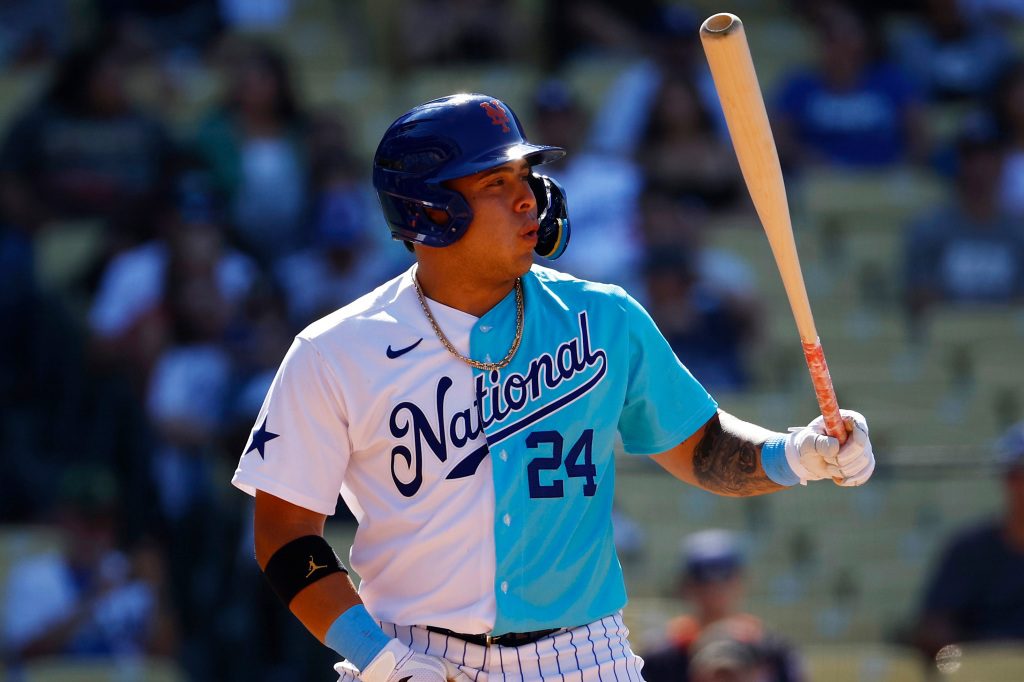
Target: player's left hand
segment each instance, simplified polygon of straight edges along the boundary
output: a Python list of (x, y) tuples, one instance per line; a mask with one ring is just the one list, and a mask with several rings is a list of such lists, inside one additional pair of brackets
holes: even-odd
[(362, 671), (357, 673), (357, 679), (363, 682), (396, 682), (400, 680), (407, 682), (471, 682), (470, 678), (453, 663), (445, 658), (416, 653), (411, 648), (393, 638), (389, 643)]
[(823, 479), (831, 477), (838, 485), (846, 487), (863, 485), (871, 476), (876, 468), (866, 420), (860, 413), (850, 410), (839, 410), (849, 435), (846, 442), (840, 447), (838, 440), (827, 434), (823, 417), (819, 416), (806, 427), (793, 429), (787, 441), (787, 460), (802, 481)]

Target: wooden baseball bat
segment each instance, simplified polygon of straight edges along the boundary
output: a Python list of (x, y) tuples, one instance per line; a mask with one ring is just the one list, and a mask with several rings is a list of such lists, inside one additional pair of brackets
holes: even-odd
[(768, 239), (794, 316), (817, 399), (828, 433), (844, 444), (847, 434), (813, 318), (797, 253), (784, 183), (776, 148), (742, 22), (734, 14), (720, 13), (708, 18), (701, 26), (700, 35), (745, 182)]

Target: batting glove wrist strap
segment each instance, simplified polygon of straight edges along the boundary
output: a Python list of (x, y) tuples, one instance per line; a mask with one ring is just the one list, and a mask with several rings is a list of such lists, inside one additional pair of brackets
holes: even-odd
[(318, 535), (307, 535), (293, 540), (281, 547), (272, 555), (263, 571), (266, 578), (281, 600), (288, 606), (297, 594), (311, 584), (337, 572), (347, 572), (334, 551), (324, 538)]
[[(330, 626), (324, 638), (324, 643), (347, 659), (358, 669), (368, 674), (374, 669), (379, 673), (390, 659), (392, 670), (396, 662), (409, 651), (408, 647), (386, 635), (362, 604), (358, 604), (343, 612)], [(392, 657), (384, 656), (385, 652), (390, 652)], [(384, 675), (380, 680), (386, 679), (388, 675)]]
[(396, 639), (390, 639), (384, 647), (362, 670), (356, 677), (363, 682), (473, 682), (470, 678), (453, 663), (445, 658), (417, 653)]
[(761, 466), (768, 478), (779, 485), (790, 486), (800, 482), (800, 478), (794, 471), (788, 460), (786, 450), (788, 438), (784, 436), (780, 436), (768, 440), (762, 447), (761, 454)]

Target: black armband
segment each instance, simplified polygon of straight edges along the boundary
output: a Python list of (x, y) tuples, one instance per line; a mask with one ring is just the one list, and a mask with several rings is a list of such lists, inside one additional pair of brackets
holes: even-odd
[(318, 535), (307, 535), (291, 541), (280, 548), (272, 555), (263, 572), (270, 585), (285, 605), (289, 605), (293, 598), (309, 585), (334, 573), (347, 571), (334, 551), (324, 538)]

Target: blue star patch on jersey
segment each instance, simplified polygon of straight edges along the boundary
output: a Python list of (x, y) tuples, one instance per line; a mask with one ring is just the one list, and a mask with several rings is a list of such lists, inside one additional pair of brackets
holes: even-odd
[(268, 431), (266, 427), (267, 421), (266, 416), (259, 428), (252, 433), (251, 442), (245, 453), (246, 454), (256, 449), (262, 459), (265, 458), (264, 448), (269, 441), (279, 437), (279, 435)]

